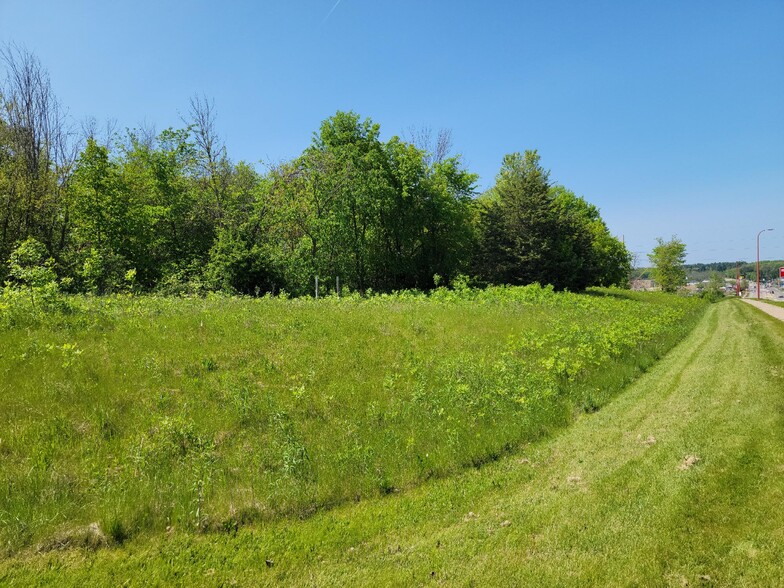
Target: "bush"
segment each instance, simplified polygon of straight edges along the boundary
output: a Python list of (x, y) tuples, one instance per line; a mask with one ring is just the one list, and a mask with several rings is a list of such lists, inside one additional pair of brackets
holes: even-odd
[(103, 294), (124, 292), (131, 289), (135, 280), (135, 270), (130, 268), (126, 258), (108, 249), (102, 249), (92, 248), (84, 260), (80, 274), (87, 291), (96, 294)]
[(5, 284), (0, 292), (0, 325), (7, 326), (20, 324), (37, 319), (39, 314), (68, 310), (68, 305), (61, 294), (54, 268), (54, 261), (49, 255), (45, 246), (33, 238), (28, 238), (11, 253), (8, 262), (12, 281)]

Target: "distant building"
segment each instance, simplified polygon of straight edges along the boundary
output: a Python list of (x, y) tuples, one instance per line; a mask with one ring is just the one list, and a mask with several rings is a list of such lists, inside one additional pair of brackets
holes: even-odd
[(647, 279), (633, 279), (630, 284), (632, 290), (639, 291), (647, 291), (656, 289), (655, 285), (653, 280)]

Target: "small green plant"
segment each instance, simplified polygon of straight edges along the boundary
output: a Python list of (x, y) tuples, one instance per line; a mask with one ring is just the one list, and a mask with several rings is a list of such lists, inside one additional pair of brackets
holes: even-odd
[(51, 344), (46, 345), (46, 350), (50, 352), (59, 354), (62, 358), (62, 367), (67, 368), (73, 365), (76, 360), (82, 355), (83, 350), (78, 348), (77, 343), (65, 343), (60, 346), (55, 346)]
[(114, 543), (121, 546), (130, 536), (129, 532), (123, 522), (118, 518), (112, 518), (107, 527), (107, 532)]
[(49, 255), (45, 246), (34, 238), (29, 237), (16, 248), (9, 257), (10, 275), (13, 280), (28, 292), (31, 305), (35, 311), (37, 300), (50, 303), (57, 297), (58, 291), (57, 279), (54, 269), (54, 261)]

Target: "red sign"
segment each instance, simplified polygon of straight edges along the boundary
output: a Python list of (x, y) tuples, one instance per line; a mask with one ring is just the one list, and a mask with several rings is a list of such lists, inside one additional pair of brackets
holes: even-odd
[(780, 270), (780, 278), (783, 279), (784, 279), (784, 267), (781, 267)]

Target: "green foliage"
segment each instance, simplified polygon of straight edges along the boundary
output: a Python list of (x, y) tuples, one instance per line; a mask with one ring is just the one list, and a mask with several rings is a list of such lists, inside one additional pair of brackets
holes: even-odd
[(70, 192), (73, 229), (79, 241), (93, 244), (97, 247), (118, 248), (122, 246), (122, 241), (129, 231), (129, 205), (127, 192), (122, 184), (118, 165), (110, 160), (108, 149), (104, 146), (98, 145), (94, 139), (88, 139), (87, 146), (81, 154), (76, 166)]
[[(245, 162), (232, 162), (216, 135), (210, 103), (198, 99), (192, 103), (192, 123), (181, 129), (169, 128), (154, 137), (147, 131), (129, 130), (100, 143), (91, 135), (75, 161), (59, 162), (50, 153), (31, 162), (16, 143), (21, 133), (12, 102), (0, 114), (0, 225), (3, 229), (0, 253), (5, 259), (17, 242), (31, 235), (46, 246), (56, 261), (52, 267), (59, 277), (69, 279), (69, 291), (108, 294), (129, 290), (124, 275), (134, 269), (134, 290), (203, 295), (208, 291), (257, 295), (286, 291), (296, 296), (313, 295), (315, 277), (331, 292), (339, 284), (353, 292), (433, 289), (435, 273), (448, 285), (459, 275), (473, 274), (479, 283), (551, 283), (558, 289), (581, 290), (589, 285), (624, 284), (629, 254), (608, 232), (595, 209), (563, 188), (552, 189), (535, 151), (507, 156), (492, 194), (474, 202), (477, 176), (466, 169), (459, 156), (436, 155), (394, 136), (384, 142), (379, 125), (352, 112), (339, 111), (324, 121), (302, 154), (261, 174)], [(0, 265), (0, 280), (8, 270)]]
[(651, 275), (664, 292), (674, 292), (685, 284), (686, 276), (684, 265), (687, 246), (674, 235), (667, 243), (661, 237), (657, 238), (658, 244), (648, 256), (650, 260), (654, 265)]
[[(267, 585), (300, 586), (368, 585), (389, 586), (420, 584), (561, 587), (698, 585), (777, 586), (781, 576), (784, 478), (779, 473), (784, 440), (778, 433), (780, 396), (781, 366), (784, 362), (784, 332), (776, 321), (766, 320), (752, 307), (730, 303), (711, 306), (685, 341), (599, 412), (582, 418), (560, 434), (515, 448), (514, 454), (441, 480), (432, 480), (413, 492), (398, 492), (320, 512), (301, 520), (296, 518), (252, 524), (252, 513), (240, 506), (214, 533), (196, 533), (181, 526), (153, 535), (132, 537), (119, 549), (26, 553), (0, 561), (0, 574), (9, 585), (112, 585), (121, 577), (130, 585)], [(738, 394), (738, 378), (754, 381), (762, 373), (772, 382), (750, 386), (744, 395)], [(736, 335), (753, 324), (746, 338)]]
[(491, 283), (514, 284), (540, 283), (545, 284), (555, 282), (548, 261), (553, 259), (556, 246), (556, 221), (549, 192), (549, 173), (541, 167), (539, 154), (535, 151), (526, 151), (524, 155), (516, 152), (505, 156), (494, 187), (494, 195), (480, 212), (480, 244), (477, 272), (482, 278)]
[(626, 285), (630, 268), (630, 256), (623, 244), (610, 235), (596, 208), (563, 187), (550, 185), (548, 172), (542, 169), (537, 151), (526, 151), (523, 155), (516, 153), (506, 156), (492, 191), (479, 200), (479, 244), (475, 258), (475, 271), (482, 280), (491, 283), (524, 284), (535, 282), (554, 285), (558, 289), (582, 290), (591, 285)]
[[(54, 269), (54, 261), (49, 255), (45, 246), (32, 237), (27, 237), (11, 254), (8, 262), (10, 270), (9, 274), (14, 283), (26, 290), (32, 309), (36, 310), (37, 303), (43, 304), (45, 308), (53, 306), (57, 302), (59, 290)], [(13, 299), (13, 294), (10, 288), (6, 288), (5, 292), (6, 304)]]
[(11, 254), (9, 258), (10, 277), (21, 285), (27, 287), (32, 291), (39, 290), (56, 281), (56, 276), (53, 269), (54, 261), (49, 255), (44, 245), (32, 237), (27, 237)]
[(204, 272), (204, 278), (207, 285), (213, 290), (251, 295), (274, 291), (280, 282), (271, 263), (269, 253), (257, 244), (249, 243), (240, 236), (228, 229), (223, 229), (219, 234), (210, 252), (209, 261)]
[(550, 189), (559, 220), (559, 225), (562, 229), (561, 246), (567, 248), (566, 254), (567, 262), (565, 271), (575, 273), (574, 282), (580, 289), (590, 285), (627, 287), (631, 268), (631, 255), (622, 242), (611, 235), (597, 208), (562, 186), (555, 186)]
[(369, 288), (380, 291), (408, 288), (430, 288), (432, 276), (437, 273), (449, 279), (465, 269), (472, 243), (470, 200), (476, 176), (465, 171), (456, 157), (428, 165), (425, 153), (395, 137), (384, 143), (379, 140), (379, 126), (352, 113), (339, 112), (323, 123), (311, 146), (299, 158), (272, 171), (268, 185), (270, 209), (273, 215), (272, 232), (277, 234), (271, 256), (277, 261), (287, 289), (297, 294), (312, 293), (313, 276), (318, 276), (325, 282), (333, 282), (337, 278), (350, 289), (363, 292)]
[(255, 520), (306, 515), (343, 502), (395, 492), (493, 460), (513, 448), (567, 424), (575, 413), (597, 410), (641, 369), (681, 338), (703, 307), (701, 301), (658, 294), (640, 295), (613, 290), (575, 296), (536, 286), (475, 289), (460, 277), (454, 289), (438, 288), (429, 293), (404, 291), (363, 298), (357, 295), (310, 298), (178, 298), (113, 296), (73, 298), (76, 313), (5, 325), (0, 332), (0, 389), (12, 390), (0, 408), (2, 434), (0, 473), (0, 543), (11, 551), (57, 536), (62, 525), (83, 528), (96, 521), (118, 543), (148, 531), (161, 532), (167, 527), (217, 531)]
[(128, 285), (127, 277), (135, 278), (135, 269), (128, 270), (126, 260), (121, 256), (107, 249), (101, 250), (92, 247), (85, 256), (80, 276), (87, 291), (94, 294), (114, 293), (124, 291)]
[[(57, 259), (64, 247), (68, 231), (68, 206), (65, 196), (71, 171), (70, 148), (65, 138), (68, 134), (65, 118), (51, 88), (48, 75), (34, 55), (18, 47), (4, 46), (0, 51), (0, 68), (5, 74), (0, 83), (0, 260), (5, 261), (18, 244), (29, 238), (34, 238), (45, 246), (50, 255)], [(8, 277), (4, 264), (0, 264), (0, 284)]]
[[(760, 260), (760, 278), (770, 282), (778, 281), (781, 267), (784, 267), (784, 260)], [(747, 263), (741, 262), (739, 266), (740, 275), (751, 281), (756, 280), (756, 262)], [(730, 269), (726, 270), (725, 275), (732, 277), (736, 277), (735, 268), (736, 264), (732, 263)]]
[(724, 278), (717, 272), (712, 272), (710, 278), (709, 282), (699, 295), (711, 302), (717, 302), (725, 297), (724, 288)]
[(60, 291), (60, 286), (69, 287), (67, 278), (58, 283), (54, 270), (54, 261), (43, 244), (31, 237), (21, 243), (11, 254), (8, 263), (10, 281), (6, 282), (0, 291), (0, 331), (6, 328), (27, 326), (31, 327), (46, 322), (54, 324), (73, 312), (73, 306)]

